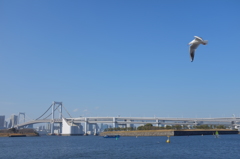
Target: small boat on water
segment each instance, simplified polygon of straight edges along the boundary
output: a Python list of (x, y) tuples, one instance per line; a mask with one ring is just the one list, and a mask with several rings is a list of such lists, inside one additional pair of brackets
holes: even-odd
[(219, 134), (217, 130), (215, 133), (215, 138), (219, 138)]
[(102, 137), (106, 138), (119, 138), (121, 136), (119, 135), (106, 135)]

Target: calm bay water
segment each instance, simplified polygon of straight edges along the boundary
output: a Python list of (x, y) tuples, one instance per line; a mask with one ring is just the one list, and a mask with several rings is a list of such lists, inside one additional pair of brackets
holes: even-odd
[(170, 137), (171, 143), (166, 143), (167, 137), (121, 137), (117, 140), (113, 138), (105, 138), (98, 136), (68, 136), (70, 137), (56, 136), (30, 137), (9, 138), (11, 137), (0, 137), (0, 158), (5, 159), (76, 159), (80, 158), (85, 159), (125, 159), (157, 158), (166, 159), (231, 159), (240, 158), (240, 135), (221, 135), (220, 138), (215, 138), (211, 135), (207, 136), (192, 136)]

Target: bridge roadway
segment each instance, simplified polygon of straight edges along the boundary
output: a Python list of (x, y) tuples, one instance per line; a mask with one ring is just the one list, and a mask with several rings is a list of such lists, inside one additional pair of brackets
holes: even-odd
[(149, 117), (89, 117), (83, 118), (85, 117), (82, 117), (78, 118), (67, 118), (68, 121), (72, 121), (74, 123), (86, 123), (86, 122), (91, 124), (104, 123), (114, 123), (119, 125), (128, 124), (147, 124), (145, 123), (157, 124), (161, 125), (162, 124), (172, 125), (176, 124), (185, 125), (194, 125), (199, 124), (203, 122), (207, 122), (210, 124), (218, 124), (219, 122), (224, 123), (231, 125), (236, 125), (239, 121), (240, 123), (240, 118), (169, 118)]
[[(148, 123), (162, 125), (177, 125), (175, 124), (184, 125), (192, 125), (203, 124), (201, 123), (206, 122), (209, 124), (220, 124), (225, 123), (225, 125), (236, 125), (240, 122), (240, 118), (233, 117), (231, 118), (171, 118), (167, 117), (163, 118), (157, 117), (81, 117), (77, 118), (64, 118), (70, 123), (83, 123), (90, 124), (107, 123), (111, 123), (115, 125), (114, 128), (116, 125), (133, 124), (144, 124)], [(53, 121), (53, 120), (49, 119), (44, 119), (42, 120), (35, 120), (31, 121), (21, 124), (17, 125), (17, 127), (20, 127), (32, 124), (45, 123), (52, 123)], [(55, 123), (62, 123), (62, 119), (54, 119), (54, 122)]]
[[(28, 125), (34, 124), (45, 123), (49, 123), (53, 122), (52, 119), (43, 119), (39, 120), (35, 120), (29, 121), (15, 126), (18, 127), (22, 127)], [(54, 119), (54, 123), (62, 123), (62, 119)]]

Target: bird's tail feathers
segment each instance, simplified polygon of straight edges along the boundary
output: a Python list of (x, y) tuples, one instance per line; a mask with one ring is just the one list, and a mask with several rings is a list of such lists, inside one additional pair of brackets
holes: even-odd
[(203, 42), (204, 42), (206, 46), (208, 44), (208, 40), (204, 40)]

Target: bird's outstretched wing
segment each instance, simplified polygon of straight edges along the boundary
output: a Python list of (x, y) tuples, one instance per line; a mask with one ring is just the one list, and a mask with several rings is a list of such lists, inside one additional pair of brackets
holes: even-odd
[(191, 63), (194, 59), (195, 51), (199, 45), (198, 43), (193, 43), (190, 47), (190, 53)]
[(200, 37), (196, 36), (195, 36), (194, 35), (195, 39), (202, 41), (204, 40)]
[(195, 50), (190, 50), (190, 54), (191, 62), (193, 62), (194, 58)]

